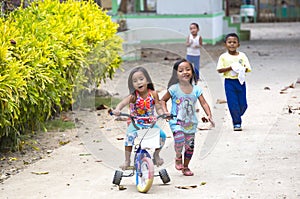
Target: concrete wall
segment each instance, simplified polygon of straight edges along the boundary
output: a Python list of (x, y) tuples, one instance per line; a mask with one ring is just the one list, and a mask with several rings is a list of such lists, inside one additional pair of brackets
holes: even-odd
[[(131, 30), (145, 28), (152, 28), (147, 30), (150, 32), (143, 32), (144, 40), (163, 41), (179, 40), (177, 35), (176, 38), (168, 37), (167, 33), (161, 34), (163, 33), (158, 34), (157, 29), (168, 30), (171, 32), (176, 32), (180, 35), (182, 35), (182, 40), (185, 40), (189, 33), (189, 27), (190, 23), (195, 22), (199, 24), (200, 30), (200, 35), (202, 36), (204, 43), (210, 44), (214, 44), (223, 39), (224, 33), (236, 28), (234, 25), (228, 29), (230, 25), (227, 20), (224, 24), (224, 16), (225, 14), (222, 7), (222, 0), (157, 0), (157, 13), (147, 13), (125, 14), (121, 17), (126, 20), (128, 30)], [(113, 16), (113, 19), (117, 20), (119, 16)], [(236, 30), (231, 32), (238, 32)]]
[[(225, 13), (221, 12), (214, 15), (166, 15), (144, 16), (140, 15), (138, 16), (134, 15), (126, 17), (127, 26), (129, 30), (135, 29), (146, 28), (154, 28), (154, 30), (161, 29), (169, 29), (172, 33), (172, 31), (182, 35), (184, 40), (188, 36), (189, 32), (189, 23), (195, 22), (199, 24), (200, 30), (200, 34), (203, 38), (204, 43), (214, 44), (219, 41), (223, 34), (223, 17)], [(149, 32), (149, 35), (145, 35), (145, 39), (149, 39), (152, 38), (154, 33)], [(162, 40), (168, 39), (164, 33), (163, 35), (161, 35)]]
[(157, 14), (212, 14), (215, 12), (220, 12), (222, 9), (222, 1), (210, 0), (157, 0)]

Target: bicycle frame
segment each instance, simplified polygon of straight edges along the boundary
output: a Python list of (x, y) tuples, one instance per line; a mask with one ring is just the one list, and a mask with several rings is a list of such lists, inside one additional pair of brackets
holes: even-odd
[[(153, 128), (156, 123), (157, 119), (161, 118), (165, 118), (168, 117), (164, 114), (156, 117), (151, 117), (151, 119), (150, 119), (152, 123), (145, 126), (147, 127), (143, 128), (140, 128), (136, 123), (135, 119), (147, 119), (147, 117), (136, 117), (125, 113), (121, 113), (120, 116), (125, 116), (130, 118), (134, 127), (138, 130), (137, 131), (141, 130), (145, 130), (145, 131), (140, 140), (138, 144), (135, 145), (135, 151), (134, 149), (135, 154), (134, 159), (134, 167), (132, 168), (132, 172), (128, 175), (123, 175), (123, 172), (119, 171), (115, 171), (114, 179), (113, 180), (113, 184), (119, 185), (122, 177), (130, 177), (134, 175), (135, 173), (136, 177), (136, 186), (138, 191), (142, 193), (144, 193), (148, 192), (152, 185), (154, 176), (154, 166), (151, 155), (149, 153), (146, 148), (142, 148), (142, 143), (145, 137), (149, 131)], [(159, 173), (159, 175), (163, 181), (164, 184), (169, 182), (170, 180), (166, 170), (162, 169)], [(110, 116), (114, 114), (110, 111), (109, 110)]]

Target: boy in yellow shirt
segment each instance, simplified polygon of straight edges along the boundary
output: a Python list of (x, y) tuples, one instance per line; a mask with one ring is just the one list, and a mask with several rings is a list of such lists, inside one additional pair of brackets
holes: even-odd
[(233, 33), (229, 33), (225, 38), (225, 47), (227, 48), (227, 52), (223, 53), (219, 58), (217, 65), (217, 70), (219, 73), (223, 73), (223, 77), (225, 78), (224, 83), (226, 97), (228, 106), (232, 119), (234, 131), (241, 131), (242, 129), (241, 125), (242, 121), (241, 117), (245, 112), (247, 108), (246, 89), (245, 77), (245, 73), (251, 72), (251, 67), (248, 59), (245, 53), (237, 51), (237, 50), (240, 45), (239, 38), (237, 34)]

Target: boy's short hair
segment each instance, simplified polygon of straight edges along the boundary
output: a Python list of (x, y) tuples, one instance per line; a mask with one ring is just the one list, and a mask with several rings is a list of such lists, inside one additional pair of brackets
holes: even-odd
[(238, 41), (239, 42), (240, 42), (239, 37), (236, 33), (230, 33), (226, 35), (224, 41), (225, 44), (229, 36), (230, 37), (236, 37)]

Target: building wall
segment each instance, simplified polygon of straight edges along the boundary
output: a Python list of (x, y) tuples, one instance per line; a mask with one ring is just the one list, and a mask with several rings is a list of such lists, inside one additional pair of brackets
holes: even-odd
[[(219, 41), (221, 41), (224, 35), (228, 31), (233, 29), (232, 33), (240, 30), (236, 26), (226, 27), (230, 26), (229, 19), (224, 23), (225, 14), (222, 7), (223, 0), (157, 0), (156, 13), (139, 13), (123, 14), (122, 17), (118, 15), (112, 16), (114, 20), (122, 19), (126, 20), (127, 29), (132, 30), (145, 28), (149, 30), (143, 33), (144, 37), (142, 40), (150, 40), (159, 42), (181, 40), (176, 36), (176, 38), (169, 37), (157, 32), (159, 29), (164, 30), (168, 30), (179, 33), (177, 35), (182, 35), (182, 42), (189, 34), (189, 27), (190, 23), (195, 22), (199, 24), (200, 30), (200, 35), (202, 36), (204, 43), (211, 44), (215, 44)], [(138, 43), (142, 41), (134, 41)], [(156, 38), (160, 35), (161, 38)]]
[(212, 14), (215, 12), (220, 12), (222, 9), (222, 1), (208, 0), (157, 0), (157, 14)]
[[(151, 30), (148, 34), (143, 33), (144, 37), (144, 40), (150, 40), (154, 38), (157, 33), (151, 31), (156, 30), (156, 31), (160, 29), (163, 30), (169, 29), (171, 31), (176, 32), (182, 35), (183, 41), (189, 34), (189, 23), (195, 22), (199, 24), (200, 29), (200, 33), (203, 38), (204, 43), (213, 44), (217, 43), (223, 35), (223, 20), (224, 12), (220, 12), (213, 15), (156, 15), (148, 16), (150, 15), (145, 16), (139, 15), (140, 16), (134, 15), (127, 15), (126, 18), (127, 27), (129, 30), (147, 28), (151, 28)], [(158, 35), (163, 40), (172, 40), (171, 36), (168, 37), (164, 35)]]

